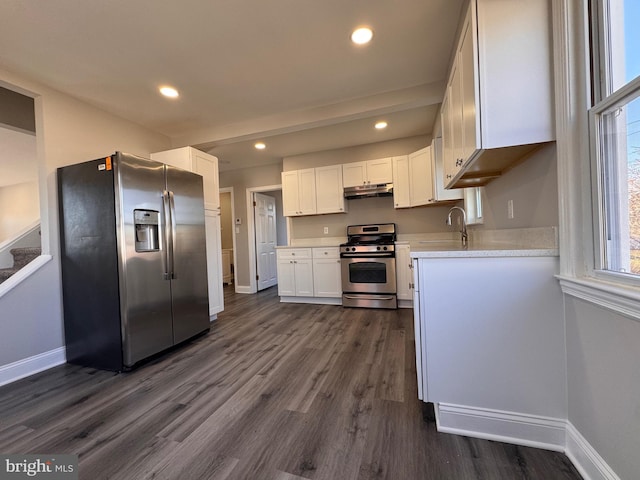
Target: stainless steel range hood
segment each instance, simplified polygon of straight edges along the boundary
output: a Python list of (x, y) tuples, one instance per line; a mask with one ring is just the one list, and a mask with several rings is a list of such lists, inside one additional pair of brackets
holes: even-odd
[(349, 187), (344, 187), (344, 197), (347, 199), (352, 199), (372, 197), (391, 196), (393, 195), (393, 186), (392, 182), (387, 184), (365, 185), (361, 186)]

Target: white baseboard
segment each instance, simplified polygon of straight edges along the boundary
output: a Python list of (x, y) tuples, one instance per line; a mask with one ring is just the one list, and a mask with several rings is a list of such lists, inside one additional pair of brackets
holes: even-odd
[(564, 452), (585, 480), (620, 480), (620, 478), (572, 424), (567, 420), (464, 406), (439, 403), (435, 405), (437, 431), (545, 449)]
[(585, 480), (621, 480), (598, 453), (571, 423), (567, 421), (566, 430), (566, 454), (579, 472)]
[(253, 290), (251, 286), (244, 286), (236, 284), (235, 287), (235, 291), (236, 293), (245, 294), (252, 294), (257, 292)]
[(293, 303), (310, 304), (333, 305), (342, 305), (342, 297), (335, 298), (331, 297), (301, 297), (283, 296), (279, 298), (281, 303)]
[(8, 364), (0, 367), (0, 386), (5, 385), (23, 378), (48, 369), (66, 362), (66, 351), (64, 346), (59, 348)]
[(444, 404), (435, 404), (437, 428), (440, 432), (450, 433), (550, 450), (564, 452), (565, 448), (565, 434), (566, 420), (553, 418), (473, 407)]

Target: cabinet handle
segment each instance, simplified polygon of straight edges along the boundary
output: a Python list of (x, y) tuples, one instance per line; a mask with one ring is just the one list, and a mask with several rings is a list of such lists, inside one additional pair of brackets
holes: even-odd
[(453, 177), (451, 176), (453, 175), (450, 174), (446, 175), (446, 179), (447, 177), (449, 179)]
[(328, 255), (328, 251), (327, 253), (325, 250), (324, 255)]

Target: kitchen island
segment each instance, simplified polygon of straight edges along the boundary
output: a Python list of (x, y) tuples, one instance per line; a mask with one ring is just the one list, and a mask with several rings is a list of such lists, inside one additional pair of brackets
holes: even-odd
[(524, 244), (518, 241), (472, 243), (465, 249), (457, 242), (411, 242), (411, 256), (414, 268), (414, 316), (418, 394), (421, 400), (434, 403), (438, 430), (559, 450), (564, 443), (564, 420), (566, 416), (566, 370), (564, 366), (564, 331), (561, 290), (555, 277), (558, 269), (558, 251), (553, 244)]

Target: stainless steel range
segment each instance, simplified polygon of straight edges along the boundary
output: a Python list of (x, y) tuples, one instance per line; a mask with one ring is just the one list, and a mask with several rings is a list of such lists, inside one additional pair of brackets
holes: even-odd
[(347, 233), (348, 241), (340, 246), (343, 297), (342, 304), (346, 307), (383, 308), (397, 309), (395, 247), (396, 234), (395, 223), (376, 225), (356, 225), (347, 227)]

